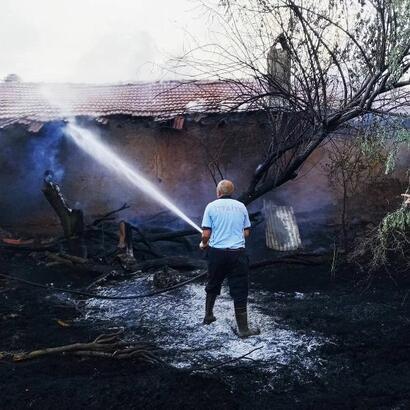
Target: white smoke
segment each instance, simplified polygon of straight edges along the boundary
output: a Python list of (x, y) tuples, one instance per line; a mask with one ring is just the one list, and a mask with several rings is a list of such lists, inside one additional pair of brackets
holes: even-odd
[(193, 45), (189, 42), (194, 38), (205, 40), (209, 22), (204, 19), (198, 18), (199, 12), (190, 0), (153, 0), (149, 2), (130, 0), (74, 0), (70, 1), (54, 0), (2, 0), (0, 18), (0, 79), (11, 73), (17, 74), (24, 81), (47, 82), (121, 82), (143, 80), (151, 81), (176, 76), (160, 68), (165, 65), (169, 57), (181, 54)]

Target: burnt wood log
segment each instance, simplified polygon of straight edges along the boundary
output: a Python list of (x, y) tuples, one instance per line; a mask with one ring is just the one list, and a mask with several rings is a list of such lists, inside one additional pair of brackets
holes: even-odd
[(131, 207), (126, 203), (124, 203), (120, 208), (116, 209), (105, 214), (93, 221), (89, 226), (92, 227), (98, 226), (101, 222), (105, 222), (112, 221), (116, 218), (112, 217), (117, 213), (129, 208)]
[(118, 248), (121, 249), (125, 250), (127, 256), (134, 258), (133, 247), (133, 239), (132, 228), (130, 224), (122, 220), (119, 224), (119, 239)]
[(99, 335), (94, 341), (82, 343), (75, 343), (67, 345), (41, 349), (30, 352), (14, 353), (5, 356), (10, 358), (16, 362), (35, 359), (53, 355), (72, 355), (86, 357), (94, 357), (116, 359), (134, 359), (151, 363), (164, 363), (155, 353), (157, 349), (151, 345), (143, 342), (125, 341), (121, 338), (122, 331), (116, 333)]
[[(207, 265), (206, 261), (201, 259), (195, 259), (182, 256), (171, 256), (167, 257), (152, 259), (132, 265), (134, 272), (155, 270), (166, 267), (178, 270), (179, 269), (187, 270), (206, 269)], [(270, 260), (263, 260), (251, 263), (249, 267), (251, 269), (255, 269), (276, 264), (289, 264), (312, 265), (318, 265), (328, 262), (325, 258), (316, 255), (302, 254), (304, 256), (297, 255), (284, 257), (280, 257)]]
[(174, 241), (184, 237), (194, 235), (199, 235), (198, 231), (191, 229), (187, 230), (175, 231), (166, 232), (154, 233), (146, 233), (145, 236), (148, 240), (152, 242), (159, 241)]
[(153, 241), (148, 237), (147, 237), (145, 233), (138, 227), (131, 224), (127, 223), (128, 228), (129, 226), (131, 238), (132, 238), (132, 230), (134, 230), (139, 236), (139, 238), (135, 238), (135, 242), (140, 242), (144, 244), (152, 255), (158, 258), (162, 257), (162, 256), (158, 249), (151, 243)]
[(0, 242), (0, 249), (12, 250), (14, 251), (16, 250), (24, 252), (35, 252), (51, 250), (56, 250), (58, 247), (59, 242), (53, 242), (55, 243), (45, 245), (41, 244), (34, 243), (34, 244), (29, 246), (27, 245), (11, 245)]
[(101, 275), (95, 280), (89, 284), (86, 288), (86, 290), (89, 290), (95, 286), (102, 283), (109, 279), (117, 277), (119, 275), (118, 271), (114, 270), (109, 270), (111, 271), (106, 272)]
[(44, 179), (42, 191), (44, 195), (58, 216), (66, 238), (81, 237), (83, 233), (84, 229), (83, 214), (82, 210), (76, 209), (71, 209), (68, 205), (58, 185), (50, 180)]
[[(152, 242), (161, 241), (175, 241), (188, 236), (199, 235), (198, 231), (194, 229), (179, 230), (177, 231), (172, 230), (160, 232), (149, 232), (147, 228), (145, 232), (145, 237), (148, 241)], [(250, 219), (252, 223), (252, 227), (259, 225), (264, 219), (261, 212), (258, 212), (250, 214)]]
[(309, 266), (320, 265), (326, 262), (324, 261), (326, 260), (314, 260), (302, 259), (287, 257), (289, 258), (280, 258), (269, 260), (263, 260), (252, 263), (249, 267), (251, 269), (255, 269), (265, 267), (276, 264), (282, 264), (305, 265)]

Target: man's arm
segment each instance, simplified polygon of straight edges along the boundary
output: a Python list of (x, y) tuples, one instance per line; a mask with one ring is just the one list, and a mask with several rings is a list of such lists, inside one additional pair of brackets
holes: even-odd
[(200, 244), (200, 248), (203, 249), (207, 247), (208, 247), (209, 241), (211, 234), (211, 229), (205, 228), (204, 227), (202, 234), (202, 240)]
[(245, 206), (244, 207), (244, 238), (248, 238), (250, 235), (250, 231), (251, 225), (250, 221), (249, 214)]
[(200, 249), (204, 249), (209, 246), (208, 245), (212, 230), (211, 228), (212, 226), (212, 219), (210, 214), (209, 203), (208, 205), (205, 209), (203, 217), (201, 226), (202, 228), (202, 234), (201, 241), (200, 246), (199, 244)]

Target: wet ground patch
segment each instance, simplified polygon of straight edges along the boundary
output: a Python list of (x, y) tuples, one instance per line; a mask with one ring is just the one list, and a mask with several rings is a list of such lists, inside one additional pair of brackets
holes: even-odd
[[(328, 267), (276, 267), (255, 272), (252, 276), (252, 287), (250, 309), (253, 320), (259, 323), (263, 332), (259, 337), (243, 342), (237, 340), (232, 331), (233, 315), (232, 304), (226, 292), (217, 300), (216, 311), (219, 321), (207, 328), (200, 324), (203, 312), (203, 289), (200, 283), (191, 284), (167, 295), (135, 302), (113, 303), (87, 299), (78, 304), (78, 299), (6, 282), (0, 285), (0, 304), (1, 326), (0, 350), (27, 350), (91, 339), (107, 328), (125, 327), (130, 336), (153, 341), (163, 349), (163, 357), (176, 368), (163, 368), (131, 363), (52, 358), (24, 363), (0, 363), (0, 378), (2, 385), (2, 407), (7, 408), (54, 408), (57, 401), (60, 408), (297, 408), (408, 408), (410, 404), (409, 372), (410, 308), (409, 285), (404, 283), (399, 287), (387, 282), (367, 290), (356, 287), (349, 274), (331, 280)], [(20, 258), (14, 260), (2, 259), (2, 269), (16, 275), (61, 286), (82, 287), (87, 279), (56, 272), (44, 271)], [(97, 291), (105, 294), (136, 293), (151, 286), (146, 278), (137, 279), (132, 278), (102, 287)], [(191, 373), (192, 368), (212, 366), (238, 356), (258, 346), (263, 346), (247, 358), (207, 372)], [(60, 327), (57, 318), (70, 323), (70, 327)]]

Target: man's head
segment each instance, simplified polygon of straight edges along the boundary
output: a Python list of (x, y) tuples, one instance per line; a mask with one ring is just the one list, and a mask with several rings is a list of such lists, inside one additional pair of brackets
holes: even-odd
[(223, 196), (230, 196), (233, 194), (234, 190), (234, 185), (231, 181), (227, 180), (223, 180), (218, 183), (216, 191), (217, 195), (218, 199), (219, 198)]

